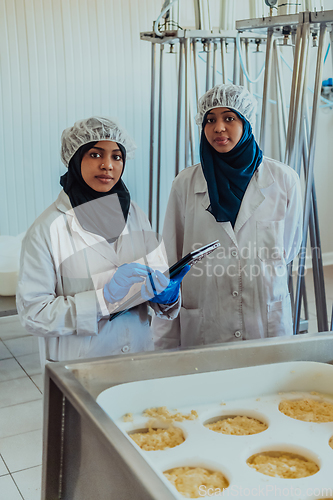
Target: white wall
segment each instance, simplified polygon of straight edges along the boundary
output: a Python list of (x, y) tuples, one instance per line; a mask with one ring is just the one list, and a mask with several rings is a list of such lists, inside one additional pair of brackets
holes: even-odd
[(73, 124), (75, 120), (95, 114), (115, 116), (135, 139), (139, 147), (135, 160), (127, 164), (125, 176), (133, 196), (146, 209), (148, 174), (149, 140), (150, 72), (150, 42), (140, 42), (140, 31), (151, 29), (152, 19), (157, 17), (161, 6), (158, 0), (0, 0), (0, 99), (2, 112), (0, 119), (0, 234), (17, 234), (25, 230), (33, 221), (55, 198), (60, 189), (59, 177), (65, 170), (59, 155), (61, 133), (64, 128)]
[[(77, 119), (94, 114), (116, 116), (136, 141), (138, 148), (135, 160), (127, 163), (124, 177), (134, 199), (147, 211), (148, 207), (150, 84), (151, 44), (140, 40), (140, 31), (149, 31), (161, 8), (162, 0), (0, 0), (0, 104), (2, 112), (0, 118), (0, 234), (18, 234), (26, 229), (33, 221), (56, 197), (60, 189), (59, 177), (65, 171), (59, 156), (61, 131)], [(327, 109), (320, 111), (315, 172), (318, 199), (323, 251), (328, 255), (333, 251), (333, 236), (331, 200), (333, 144), (331, 139), (333, 127), (333, 110)], [(174, 172), (174, 151), (176, 127), (177, 56), (168, 53), (167, 47), (164, 57), (166, 62), (163, 111), (163, 137), (162, 208), (165, 207)], [(180, 0), (180, 24), (185, 27), (194, 25), (193, 0)], [(229, 0), (237, 3), (236, 18), (246, 18), (249, 14), (248, 0)], [(216, 25), (218, 0), (211, 0), (212, 25)], [(325, 77), (333, 76), (331, 56), (325, 67)], [(333, 9), (333, 0), (323, 0), (325, 9)], [(201, 70), (204, 75), (205, 68), (202, 62)]]

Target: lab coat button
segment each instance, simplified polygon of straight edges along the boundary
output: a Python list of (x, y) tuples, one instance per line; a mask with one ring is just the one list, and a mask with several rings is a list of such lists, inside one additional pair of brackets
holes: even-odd
[(125, 346), (120, 350), (124, 353), (125, 353), (129, 351), (129, 346), (125, 345), (127, 346)]
[(240, 338), (242, 335), (240, 331), (236, 331), (234, 334), (236, 338)]
[(237, 251), (235, 250), (233, 251), (232, 251), (231, 255), (232, 253), (232, 256), (236, 257), (237, 255)]
[(235, 297), (239, 296), (238, 295), (238, 291), (233, 291), (232, 295)]

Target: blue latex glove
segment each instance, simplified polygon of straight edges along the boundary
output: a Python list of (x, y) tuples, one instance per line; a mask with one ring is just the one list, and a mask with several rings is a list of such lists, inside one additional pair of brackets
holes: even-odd
[(170, 280), (163, 274), (158, 270), (153, 273), (152, 274), (147, 281), (145, 286), (143, 285), (141, 289), (141, 294), (144, 299), (151, 302), (162, 304), (170, 304), (174, 303), (178, 299), (181, 281), (190, 269), (190, 265), (186, 265), (179, 273)]
[(119, 267), (109, 283), (106, 284), (103, 289), (104, 297), (109, 303), (114, 303), (124, 298), (128, 293), (133, 285), (143, 281), (151, 274), (155, 272), (147, 266), (137, 263), (131, 263), (129, 264), (124, 264)]

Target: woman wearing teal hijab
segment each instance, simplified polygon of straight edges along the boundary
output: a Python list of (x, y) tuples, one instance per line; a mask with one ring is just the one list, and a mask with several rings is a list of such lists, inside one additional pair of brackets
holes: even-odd
[(176, 261), (193, 249), (218, 239), (222, 247), (196, 265), (195, 269), (184, 278), (182, 285), (182, 305), (179, 317), (171, 322), (166, 322), (158, 318), (154, 320), (155, 345), (160, 348), (201, 345), (292, 334), (292, 317), (287, 278), (287, 265), (297, 254), (300, 249), (302, 208), (299, 178), (295, 171), (286, 165), (264, 156), (253, 135), (257, 103), (254, 97), (244, 87), (233, 85), (217, 85), (204, 94), (199, 101), (196, 122), (201, 128), (200, 163), (182, 171), (173, 182), (165, 219), (163, 234), (170, 263)]

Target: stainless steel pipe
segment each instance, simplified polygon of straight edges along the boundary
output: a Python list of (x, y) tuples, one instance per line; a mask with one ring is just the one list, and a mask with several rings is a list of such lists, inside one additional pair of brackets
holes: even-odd
[(298, 267), (298, 274), (296, 292), (296, 302), (294, 328), (294, 334), (296, 334), (299, 328), (300, 316), (300, 305), (298, 297), (300, 296), (301, 281), (301, 277), (304, 273), (305, 267), (305, 252), (307, 240), (307, 231), (309, 223), (310, 214), (313, 179), (314, 158), (315, 148), (315, 142), (317, 130), (318, 102), (320, 98), (321, 86), (321, 79), (323, 63), (323, 47), (326, 30), (326, 25), (321, 23), (318, 48), (315, 81), (314, 95), (312, 113), (310, 138), (306, 185), (303, 221), (303, 233), (302, 248), (303, 250), (300, 255)]
[(163, 85), (163, 62), (164, 44), (160, 44), (160, 59), (159, 63), (160, 67), (159, 76), (159, 88), (158, 111), (158, 141), (157, 164), (157, 169), (156, 206), (156, 232), (159, 233), (160, 213), (160, 197), (161, 175), (161, 162), (162, 154), (161, 156), (162, 146), (162, 107)]
[(151, 51), (151, 95), (150, 118), (150, 146), (149, 169), (149, 200), (148, 215), (150, 223), (152, 224), (153, 210), (153, 191), (154, 169), (154, 138), (155, 116), (155, 79), (156, 57), (156, 44), (152, 42)]
[(184, 49), (184, 40), (179, 40), (179, 58), (178, 81), (178, 90), (177, 109), (177, 113), (176, 136), (176, 147), (175, 170), (175, 176), (177, 176), (179, 172), (180, 168), (180, 150), (181, 118), (182, 100), (183, 88), (183, 83), (184, 59), (183, 55)]
[(210, 83), (210, 73), (211, 55), (211, 44), (210, 42), (206, 42), (206, 84), (206, 91), (207, 91), (211, 88)]
[(266, 56), (265, 59), (265, 68), (264, 83), (263, 94), (262, 111), (261, 118), (260, 141), (260, 148), (264, 149), (265, 144), (266, 124), (266, 117), (268, 96), (269, 82), (270, 77), (271, 59), (271, 52), (273, 40), (273, 29), (269, 27), (267, 34)]

